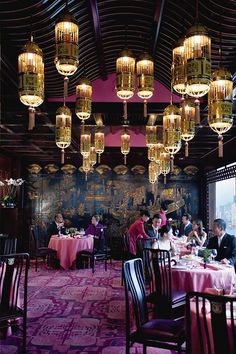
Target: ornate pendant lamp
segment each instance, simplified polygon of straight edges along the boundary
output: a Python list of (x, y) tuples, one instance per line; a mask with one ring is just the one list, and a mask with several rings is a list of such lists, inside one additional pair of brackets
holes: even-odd
[(218, 156), (223, 158), (223, 138), (222, 134), (228, 131), (233, 125), (232, 108), (233, 105), (232, 100), (233, 84), (232, 80), (231, 73), (223, 68), (218, 68), (212, 75), (212, 81), (209, 92), (208, 97), (208, 122), (211, 129), (218, 134)]
[(156, 137), (157, 131), (157, 127), (153, 125), (147, 125), (146, 128), (146, 145), (148, 148), (151, 147), (157, 143), (157, 135)]
[(134, 89), (135, 89), (134, 85), (135, 77), (134, 79), (135, 69), (135, 59), (132, 53), (132, 52), (127, 49), (124, 49), (119, 55), (116, 61), (116, 92), (118, 97), (123, 100), (124, 106), (124, 118), (126, 121), (127, 117), (127, 100), (131, 98), (134, 94)]
[(79, 27), (77, 22), (73, 16), (69, 13), (68, 8), (67, 2), (65, 11), (57, 20), (55, 24), (55, 44), (56, 48), (55, 59), (54, 61), (56, 66), (57, 71), (62, 75), (65, 76), (64, 81), (64, 97), (67, 97), (68, 85), (68, 76), (73, 75), (76, 71), (78, 67), (79, 63), (79, 48), (78, 44), (79, 38)]
[(101, 155), (104, 151), (105, 143), (104, 133), (100, 131), (99, 131), (95, 133), (94, 141), (95, 143), (95, 150), (98, 155), (98, 163), (100, 163), (101, 159)]
[(169, 153), (168, 153), (164, 151), (161, 153), (160, 160), (160, 173), (163, 174), (164, 178), (164, 184), (166, 184), (166, 176), (169, 172), (170, 174), (170, 157)]
[(156, 183), (157, 181), (158, 176), (157, 171), (157, 164), (153, 161), (149, 163), (148, 171), (149, 181), (152, 184)]
[(185, 74), (185, 59), (184, 44), (183, 46), (184, 39), (182, 38), (178, 40), (172, 51), (172, 67), (171, 71), (172, 75), (172, 86), (174, 90), (178, 93), (182, 95), (186, 93)]
[(164, 149), (170, 154), (171, 164), (171, 172), (173, 172), (173, 165), (174, 155), (180, 150), (181, 146), (181, 118), (178, 107), (174, 105), (171, 103), (170, 105), (165, 108), (163, 118), (163, 139)]
[(69, 147), (71, 143), (71, 135), (72, 117), (71, 112), (69, 108), (65, 106), (58, 108), (56, 112), (56, 144), (61, 150), (61, 163), (64, 164), (64, 158), (65, 148)]
[(24, 45), (18, 57), (18, 63), (19, 85), (19, 97), (21, 102), (25, 105), (29, 107), (29, 122), (28, 129), (31, 130), (35, 127), (35, 108), (42, 104), (44, 99), (44, 68), (43, 55), (42, 51), (33, 41), (33, 36), (31, 36), (31, 40)]
[(195, 132), (195, 105), (190, 98), (186, 98), (182, 101), (180, 110), (181, 116), (181, 139), (185, 141), (185, 157), (188, 157), (188, 142), (194, 138)]
[(151, 98), (153, 96), (154, 88), (154, 62), (152, 57), (147, 53), (142, 53), (137, 61), (136, 68), (138, 84), (138, 90), (137, 95), (144, 100), (144, 117), (147, 117), (147, 99)]
[(92, 93), (92, 87), (91, 83), (86, 77), (82, 77), (79, 81), (78, 85), (76, 87), (76, 106), (75, 110), (77, 117), (81, 119), (83, 121), (82, 122), (90, 117), (91, 113)]
[(158, 155), (158, 148), (156, 143), (155, 145), (153, 145), (149, 147), (148, 148), (148, 158), (151, 162), (152, 161), (156, 162), (158, 158), (157, 153)]
[(95, 165), (97, 161), (97, 157), (96, 153), (95, 146), (91, 146), (90, 149), (89, 159), (90, 161), (90, 165), (93, 166)]
[(125, 128), (122, 134), (121, 135), (121, 152), (124, 156), (124, 164), (126, 165), (127, 154), (128, 155), (130, 151), (130, 135), (126, 128)]
[(87, 182), (87, 175), (91, 168), (90, 161), (89, 157), (87, 157), (83, 156), (83, 163), (82, 168), (85, 173), (85, 179)]
[(80, 139), (80, 153), (82, 154), (84, 158), (89, 158), (90, 153), (91, 141), (91, 134), (82, 130), (81, 136)]

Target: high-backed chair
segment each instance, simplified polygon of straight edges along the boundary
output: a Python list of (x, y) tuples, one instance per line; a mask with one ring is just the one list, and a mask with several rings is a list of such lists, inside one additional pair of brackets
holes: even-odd
[(143, 249), (143, 258), (145, 266), (145, 272), (148, 276), (147, 280), (150, 281), (150, 292), (147, 296), (147, 301), (153, 304), (155, 312), (159, 317), (164, 318), (176, 318), (183, 317), (184, 313), (185, 299), (186, 293), (183, 291), (179, 291), (172, 288), (172, 280), (171, 265), (170, 252), (165, 250), (151, 249)]
[[(10, 321), (15, 319), (22, 318), (23, 320), (23, 344), (22, 353), (26, 353), (26, 349), (27, 309), (27, 291), (28, 281), (29, 258), (29, 254), (23, 253), (16, 254), (0, 255), (0, 260), (1, 264), (0, 269), (0, 328), (4, 328), (9, 326), (11, 324)], [(21, 307), (19, 306), (20, 298), (20, 294), (23, 295), (23, 306)]]
[(199, 354), (209, 354), (236, 353), (236, 314), (235, 310), (236, 306), (236, 297), (215, 295), (196, 292), (187, 293), (186, 302), (186, 348), (188, 354), (193, 354), (193, 348), (195, 352)]
[[(185, 340), (185, 333), (182, 321), (177, 320), (161, 319), (148, 320), (148, 315), (145, 290), (144, 275), (143, 264), (141, 258), (131, 260), (124, 262), (125, 299), (126, 305), (126, 354), (129, 354), (130, 347), (135, 343), (139, 343), (143, 344), (143, 353), (146, 354), (146, 349), (148, 346), (176, 350), (180, 353), (182, 353), (181, 347)], [(136, 328), (132, 331), (131, 328), (131, 321), (133, 317), (131, 313), (130, 299), (129, 294), (131, 295)]]
[(4, 244), (3, 255), (12, 254), (12, 253), (16, 253), (17, 243), (17, 238), (6, 238)]
[(34, 257), (35, 259), (35, 271), (37, 271), (38, 267), (38, 258), (42, 258), (45, 263), (46, 259), (47, 259), (50, 266), (52, 263), (52, 258), (56, 259), (57, 253), (57, 251), (47, 247), (38, 247), (38, 243), (37, 238), (35, 232), (34, 226), (31, 225), (30, 228), (30, 235), (31, 243), (32, 247), (30, 251), (30, 258)]
[(132, 259), (132, 256), (130, 252), (130, 240), (128, 232), (123, 232), (122, 235), (122, 249), (121, 253), (122, 261), (122, 270), (121, 281), (121, 285), (123, 285), (123, 281), (124, 277), (123, 274), (123, 270), (124, 262), (127, 260)]

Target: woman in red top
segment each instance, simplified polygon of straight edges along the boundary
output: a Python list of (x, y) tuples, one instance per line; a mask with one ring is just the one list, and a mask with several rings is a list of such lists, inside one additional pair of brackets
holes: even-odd
[(150, 215), (148, 211), (146, 210), (144, 210), (140, 212), (140, 218), (137, 220), (132, 224), (131, 225), (128, 231), (130, 243), (130, 253), (134, 255), (136, 255), (137, 250), (136, 247), (137, 240), (144, 237), (144, 238), (148, 238), (149, 237), (147, 233), (145, 232), (144, 227), (144, 222), (147, 222), (149, 219)]

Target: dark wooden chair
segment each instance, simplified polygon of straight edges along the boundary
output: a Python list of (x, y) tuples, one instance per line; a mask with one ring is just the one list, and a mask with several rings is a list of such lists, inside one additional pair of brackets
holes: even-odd
[[(24, 253), (15, 254), (1, 255), (0, 258), (1, 265), (0, 266), (0, 328), (5, 328), (11, 325), (11, 321), (21, 318), (23, 319), (23, 338), (22, 353), (26, 353), (26, 340), (27, 318), (27, 295), (29, 260), (29, 254)], [(19, 307), (20, 294), (23, 295), (23, 306)]]
[[(176, 350), (180, 353), (182, 353), (182, 345), (185, 341), (185, 332), (183, 322), (179, 320), (163, 319), (158, 319), (148, 320), (148, 316), (144, 278), (144, 272), (142, 259), (139, 258), (127, 261), (124, 264), (125, 299), (126, 305), (126, 354), (129, 354), (130, 347), (135, 343), (139, 343), (143, 344), (143, 353), (146, 354), (146, 350), (148, 346)], [(132, 303), (136, 327), (132, 332), (131, 328), (131, 321), (132, 319), (130, 307), (130, 298), (129, 294), (131, 294)]]
[(79, 251), (77, 255), (77, 259), (76, 264), (82, 263), (82, 269), (85, 265), (92, 268), (92, 273), (96, 272), (95, 271), (96, 262), (99, 261), (103, 261), (104, 263), (105, 271), (107, 271), (107, 262), (108, 258), (107, 253), (105, 246), (105, 242), (104, 239), (100, 239), (100, 238), (95, 236), (94, 239), (93, 245), (93, 249), (91, 250), (84, 250), (80, 252)]
[(146, 278), (149, 288), (149, 293), (147, 296), (147, 302), (148, 302), (154, 305), (154, 310), (157, 316), (161, 318), (180, 318), (184, 316), (185, 305), (185, 301), (186, 293), (183, 291), (179, 291), (172, 288), (172, 282), (171, 263), (170, 252), (165, 250), (147, 249), (143, 249), (143, 259), (145, 270)]
[(35, 258), (35, 271), (37, 271), (38, 267), (38, 258), (42, 258), (45, 263), (46, 261), (47, 258), (48, 263), (51, 267), (52, 263), (53, 258), (55, 261), (57, 256), (57, 251), (47, 247), (38, 247), (38, 241), (35, 232), (34, 226), (30, 226), (30, 232), (31, 246), (32, 246), (30, 250), (30, 258)]
[(16, 253), (17, 243), (17, 238), (6, 238), (4, 244), (3, 255), (11, 254)]
[(236, 297), (216, 295), (196, 292), (187, 293), (186, 302), (186, 348), (188, 354), (192, 354), (192, 350), (194, 343), (194, 338), (196, 338), (199, 346), (197, 349), (199, 354), (209, 354), (236, 353)]
[(121, 284), (123, 287), (124, 280), (124, 276), (123, 272), (124, 266), (124, 262), (126, 261), (134, 258), (135, 257), (131, 255), (130, 250), (130, 240), (128, 232), (123, 232), (122, 235), (122, 249), (121, 253), (122, 261), (122, 269), (121, 280)]

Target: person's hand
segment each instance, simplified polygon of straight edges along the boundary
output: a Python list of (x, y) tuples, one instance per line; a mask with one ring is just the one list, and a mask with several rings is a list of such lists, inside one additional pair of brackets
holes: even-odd
[(227, 259), (225, 258), (221, 260), (221, 263), (224, 264), (230, 264), (230, 261)]

